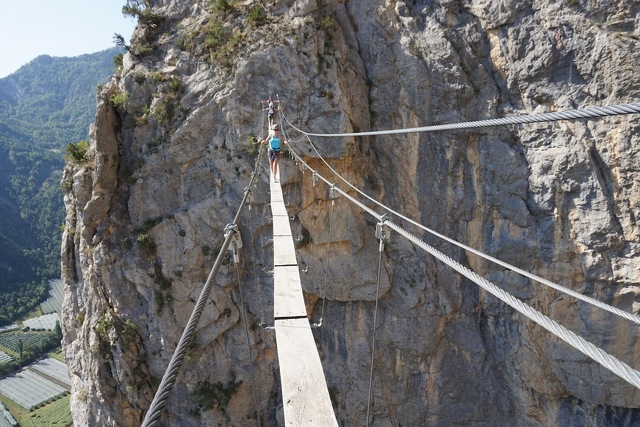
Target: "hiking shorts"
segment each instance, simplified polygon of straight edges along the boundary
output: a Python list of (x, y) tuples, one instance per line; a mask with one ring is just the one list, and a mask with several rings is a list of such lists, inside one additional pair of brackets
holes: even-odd
[(268, 155), (270, 160), (273, 161), (277, 160), (279, 157), (280, 153), (279, 149), (278, 151), (269, 149), (268, 151)]

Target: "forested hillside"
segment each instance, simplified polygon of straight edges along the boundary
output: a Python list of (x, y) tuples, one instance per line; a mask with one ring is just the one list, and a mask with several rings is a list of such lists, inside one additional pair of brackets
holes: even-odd
[(44, 284), (47, 279), (59, 277), (60, 232), (64, 217), (60, 180), (66, 144), (88, 138), (89, 124), (94, 120), (96, 87), (115, 71), (113, 59), (119, 52), (118, 47), (97, 53), (70, 58), (56, 58), (44, 55), (35, 59), (11, 75), (0, 80), (0, 218), (0, 302), (0, 324), (20, 315), (46, 293)]

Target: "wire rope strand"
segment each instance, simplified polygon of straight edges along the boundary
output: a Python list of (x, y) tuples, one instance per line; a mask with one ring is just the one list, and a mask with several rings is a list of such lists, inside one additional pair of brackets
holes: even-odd
[[(400, 227), (388, 221), (385, 223), (400, 234), (442, 261), (492, 294), (533, 321), (537, 323), (576, 349), (599, 363), (604, 367), (636, 387), (640, 389), (640, 373), (628, 365), (569, 330), (496, 286), (469, 269), (428, 245)], [(379, 220), (381, 220), (381, 215), (352, 197), (343, 190), (336, 186), (335, 189), (352, 202)], [(313, 172), (315, 171), (294, 152), (297, 158)], [(324, 181), (332, 185), (323, 175), (317, 175)]]
[(330, 258), (331, 252), (330, 252), (332, 240), (332, 221), (333, 211), (335, 203), (335, 199), (332, 198), (329, 216), (329, 237), (327, 251), (326, 250), (327, 264), (325, 270), (325, 276), (322, 300), (321, 317), (319, 322), (319, 326), (321, 326), (323, 322), (325, 310), (326, 298), (326, 293), (328, 282), (330, 267)]
[(464, 130), (504, 125), (537, 123), (564, 120), (596, 118), (617, 115), (640, 113), (640, 101), (635, 103), (623, 104), (608, 106), (599, 106), (590, 108), (570, 110), (559, 112), (532, 114), (502, 118), (473, 121), (409, 128), (378, 131), (343, 133), (313, 133), (304, 131), (292, 125), (291, 126), (299, 132), (309, 136), (324, 137), (339, 137), (362, 136), (384, 135), (451, 130)]
[(258, 297), (258, 303), (260, 306), (261, 313), (261, 317), (259, 323), (262, 324), (265, 318), (264, 305), (262, 302), (262, 295), (260, 282), (258, 279), (256, 263), (255, 238), (254, 233), (255, 233), (253, 216), (252, 211), (252, 207), (249, 205), (250, 226), (251, 238), (252, 257), (253, 263), (253, 273), (255, 281), (255, 286), (257, 291)]
[[(251, 242), (253, 266), (253, 271), (258, 298), (258, 303), (260, 306), (260, 319), (259, 323), (261, 326), (266, 318), (265, 316), (264, 305), (262, 302), (262, 294), (260, 282), (257, 274), (255, 240), (255, 227), (252, 210), (252, 206), (250, 204), (249, 209), (251, 236)], [(264, 112), (261, 116), (260, 132), (264, 130), (265, 117), (268, 112)], [(256, 161), (257, 164), (261, 158), (263, 150), (261, 143), (258, 148), (259, 152), (258, 158)], [(259, 180), (255, 179), (254, 186), (256, 186)], [(259, 168), (256, 166), (256, 173), (259, 174)], [(262, 135), (258, 141), (262, 141)], [(260, 107), (262, 108), (262, 102)]]
[(237, 224), (239, 217), (248, 198), (249, 190), (255, 179), (259, 162), (261, 156), (260, 152), (248, 187), (244, 189), (244, 194), (237, 211), (233, 223), (227, 226), (224, 241), (199, 297), (194, 308), (162, 379), (143, 421), (141, 427), (153, 427), (157, 424), (168, 401), (170, 393), (173, 387), (185, 356), (192, 339), (209, 296), (214, 279), (217, 275), (223, 258), (227, 251), (233, 237), (236, 232), (235, 224)]
[(375, 350), (376, 344), (377, 320), (378, 306), (380, 283), (381, 266), (382, 262), (383, 243), (384, 237), (380, 241), (380, 246), (378, 264), (377, 280), (375, 305), (374, 312), (372, 344), (371, 358), (370, 369), (368, 393), (366, 426), (368, 426), (370, 417), (370, 411), (372, 404), (372, 385), (374, 365)]
[[(512, 265), (454, 240), (423, 225), (405, 216), (374, 199), (353, 185), (334, 169), (330, 165), (319, 152), (307, 134), (307, 139), (317, 155), (328, 168), (341, 180), (348, 186), (375, 204), (400, 218), (425, 231), (456, 246), (528, 278), (564, 293), (580, 300), (640, 325), (640, 316), (630, 313), (591, 297), (582, 294)], [(285, 120), (290, 126), (294, 127), (283, 114)]]
[[(252, 383), (252, 388), (255, 414), (258, 425), (261, 427), (260, 414), (258, 407), (257, 391), (253, 363), (253, 355), (251, 343), (248, 328), (248, 322), (241, 283), (238, 262), (235, 262), (237, 280), (240, 297), (241, 312), (243, 319), (244, 327), (249, 353), (249, 360), (250, 372)], [(235, 247), (234, 252), (235, 254)]]
[(213, 280), (217, 274), (223, 257), (229, 247), (233, 233), (228, 233), (226, 237), (216, 260), (189, 320), (169, 364), (162, 379), (158, 389), (143, 421), (142, 427), (150, 427), (156, 425), (165, 407), (174, 384), (183, 360), (193, 336), (206, 302), (210, 293)]
[(387, 225), (447, 265), (531, 320), (544, 328), (576, 349), (597, 362), (635, 387), (640, 389), (640, 372), (581, 337), (508, 293), (464, 266), (440, 252), (398, 226), (387, 220)]

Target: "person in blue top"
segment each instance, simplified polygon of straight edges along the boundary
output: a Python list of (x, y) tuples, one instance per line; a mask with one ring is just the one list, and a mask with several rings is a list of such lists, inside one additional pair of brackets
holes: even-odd
[(278, 168), (280, 152), (283, 145), (287, 145), (287, 143), (284, 139), (279, 132), (279, 124), (273, 124), (272, 131), (268, 137), (261, 141), (261, 144), (268, 144), (268, 154), (270, 165), (271, 173), (274, 179), (274, 182), (278, 182), (277, 176), (278, 172)]

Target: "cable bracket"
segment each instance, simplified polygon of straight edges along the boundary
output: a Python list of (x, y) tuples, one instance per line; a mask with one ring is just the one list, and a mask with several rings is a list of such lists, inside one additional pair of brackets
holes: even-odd
[(338, 196), (336, 189), (336, 185), (334, 184), (333, 184), (330, 189), (330, 191), (329, 196), (332, 200), (337, 198)]
[(241, 236), (239, 232), (236, 224), (228, 224), (225, 228), (225, 240), (229, 235), (229, 233), (232, 233), (230, 242), (228, 250), (233, 252), (234, 263), (239, 264), (239, 249), (243, 247)]
[(384, 249), (384, 243), (390, 239), (391, 234), (391, 230), (389, 226), (385, 222), (390, 218), (385, 214), (380, 217), (380, 222), (376, 224), (376, 228), (375, 237), (380, 241), (380, 245), (379, 250), (381, 253)]

